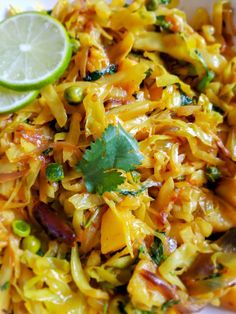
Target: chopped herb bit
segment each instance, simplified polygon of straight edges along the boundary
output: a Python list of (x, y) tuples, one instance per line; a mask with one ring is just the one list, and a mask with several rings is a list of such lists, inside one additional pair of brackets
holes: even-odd
[(2, 285), (0, 287), (0, 291), (4, 291), (8, 289), (10, 287), (10, 283), (11, 282), (7, 281)]
[(151, 245), (149, 253), (152, 259), (155, 263), (156, 265), (160, 265), (163, 260), (165, 259), (164, 252), (163, 244), (161, 240), (157, 237), (155, 237), (152, 245)]
[(205, 70), (205, 74), (201, 80), (199, 82), (197, 86), (197, 90), (201, 92), (204, 91), (211, 81), (214, 79), (215, 75), (213, 71), (209, 70), (205, 61), (201, 53), (196, 49), (195, 50), (195, 56), (196, 54), (198, 60), (202, 65)]
[(160, 0), (161, 5), (162, 4), (166, 4), (164, 5), (170, 4), (172, 0)]
[(145, 253), (145, 249), (143, 245), (141, 245), (138, 250), (139, 250), (139, 253)]
[(189, 105), (193, 103), (193, 99), (185, 94), (184, 92), (181, 92), (180, 96), (181, 98), (181, 106), (184, 106)]
[(93, 72), (88, 73), (84, 78), (84, 81), (95, 81), (99, 79), (106, 74), (113, 74), (117, 72), (118, 68), (118, 66), (114, 64), (112, 64), (108, 66), (108, 67), (101, 70), (97, 70)]
[(120, 190), (119, 193), (123, 195), (127, 195), (136, 196), (138, 195), (148, 188), (148, 186), (143, 185), (140, 189), (136, 190)]
[(206, 167), (206, 176), (207, 178), (210, 183), (214, 183), (220, 179), (221, 177), (221, 172), (217, 167), (211, 166), (213, 167)]
[(127, 8), (128, 6), (129, 8), (129, 4), (127, 3), (125, 3), (123, 7)]
[(50, 147), (48, 148), (41, 153), (45, 156), (48, 156), (53, 150), (54, 149)]
[(113, 74), (117, 72), (118, 68), (119, 67), (115, 64), (112, 64), (108, 66), (106, 70), (106, 73), (109, 74)]
[(202, 55), (199, 51), (200, 50), (195, 49), (194, 51), (196, 56), (197, 56), (198, 61), (200, 61), (200, 62), (206, 71), (207, 69), (208, 71), (208, 68), (204, 59)]
[(213, 71), (207, 70), (206, 73), (200, 81), (197, 86), (197, 90), (201, 92), (204, 91), (211, 81), (214, 79), (215, 75)]
[(37, 254), (38, 256), (42, 256), (40, 257), (44, 256), (44, 253), (41, 248), (37, 251), (36, 255)]
[(179, 303), (181, 301), (172, 299), (170, 300), (169, 300), (162, 304), (161, 309), (162, 311), (166, 311), (167, 310), (173, 306)]
[(159, 15), (161, 16), (157, 16), (156, 19), (156, 25), (160, 27), (161, 31), (169, 31), (167, 32), (171, 31), (172, 24), (168, 21), (166, 20), (166, 16), (164, 15)]
[(64, 173), (62, 165), (55, 163), (50, 163), (52, 164), (48, 164), (48, 166), (46, 168), (46, 175), (47, 179), (51, 182), (57, 182), (64, 178)]
[(86, 188), (91, 193), (96, 193), (102, 194), (106, 191), (115, 191), (119, 185), (123, 183), (125, 179), (122, 175), (119, 170), (130, 171), (134, 170), (141, 162), (143, 158), (139, 151), (138, 142), (119, 125), (117, 126), (109, 125), (100, 138), (91, 144), (91, 148), (86, 150), (82, 160), (78, 163), (77, 168), (84, 176)]
[(103, 70), (99, 71), (100, 70), (96, 70), (96, 71), (88, 73), (84, 78), (84, 81), (95, 81), (99, 79), (104, 75), (107, 73)]
[(146, 78), (150, 77), (153, 71), (152, 68), (149, 68), (149, 69), (145, 71), (145, 72), (146, 77), (144, 78)]
[(175, 85), (177, 86), (180, 92), (181, 102), (181, 106), (184, 106), (192, 104), (195, 102), (195, 99), (188, 96), (182, 89), (180, 83), (176, 83)]
[(120, 190), (119, 193), (126, 196), (127, 195), (136, 196), (140, 193), (142, 192), (139, 190), (135, 191), (127, 190)]

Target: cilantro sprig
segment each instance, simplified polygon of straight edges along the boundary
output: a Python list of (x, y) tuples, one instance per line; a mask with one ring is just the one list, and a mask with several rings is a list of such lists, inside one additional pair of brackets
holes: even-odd
[(118, 186), (123, 183), (124, 183), (125, 179), (122, 175), (121, 170), (128, 171), (135, 170), (137, 166), (141, 163), (143, 157), (139, 150), (137, 141), (119, 125), (117, 126), (109, 125), (100, 138), (90, 145), (90, 149), (86, 150), (82, 160), (77, 164), (76, 169), (83, 174), (87, 190), (91, 193), (98, 193), (101, 195), (107, 191), (116, 191)]

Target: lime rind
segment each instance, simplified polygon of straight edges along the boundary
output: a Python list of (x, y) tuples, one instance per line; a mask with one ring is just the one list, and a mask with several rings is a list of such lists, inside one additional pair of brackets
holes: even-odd
[(4, 87), (0, 87), (0, 114), (2, 114), (14, 112), (33, 102), (35, 100), (39, 93), (38, 91), (24, 92), (19, 92), (8, 89)]
[[(34, 69), (35, 67), (33, 63), (30, 69), (37, 74), (41, 71), (43, 67), (47, 67), (46, 63), (53, 63), (56, 55), (59, 60), (57, 64), (53, 65), (51, 69), (45, 71), (45, 75), (39, 75), (33, 79), (29, 77), (25, 79), (14, 77), (14, 70), (16, 73), (13, 63), (15, 61), (14, 56), (10, 56), (8, 61), (12, 70), (12, 74), (10, 73), (9, 66), (4, 70), (4, 66), (3, 62), (5, 61), (3, 57), (1, 57), (0, 64), (0, 85), (19, 91), (26, 91), (39, 89), (46, 85), (51, 83), (58, 79), (64, 72), (69, 65), (72, 54), (72, 50), (69, 37), (63, 25), (53, 18), (44, 13), (32, 12), (25, 12), (9, 18), (0, 23), (0, 51), (1, 55), (5, 54), (8, 55), (9, 51), (16, 54), (15, 49), (7, 49), (7, 44), (3, 44), (9, 39), (9, 45), (18, 45), (20, 46), (24, 45), (25, 40), (20, 37), (26, 38), (30, 37), (33, 33), (27, 34), (27, 28), (25, 28), (26, 35), (17, 34), (17, 22), (23, 23), (24, 19), (40, 25), (48, 25), (49, 28), (53, 29), (54, 33), (47, 32), (43, 32), (41, 39), (43, 47), (41, 47), (42, 54), (51, 53), (50, 48), (53, 48), (52, 41), (56, 38), (63, 47), (60, 51), (54, 51), (49, 57), (45, 57), (40, 60), (32, 53), (30, 57), (31, 62), (35, 57), (35, 63), (38, 64), (38, 71)], [(10, 25), (14, 29), (16, 29), (16, 36), (17, 43), (12, 42), (12, 37), (8, 34), (4, 35), (4, 28), (8, 28), (7, 32), (11, 31)], [(17, 57), (22, 55), (22, 59), (19, 63), (19, 68), (21, 71), (21, 66), (25, 68), (23, 63), (27, 64), (27, 58), (20, 50)], [(36, 45), (36, 49), (32, 46), (36, 53), (40, 50), (40, 46), (37, 41), (32, 45)], [(17, 21), (17, 19), (24, 17), (23, 21)], [(49, 48), (44, 44), (48, 41)], [(39, 36), (40, 32), (40, 28), (37, 35), (36, 33), (35, 36)], [(6, 40), (1, 40), (1, 37), (6, 38)], [(5, 78), (7, 74), (9, 77)], [(24, 72), (23, 68), (22, 74)]]

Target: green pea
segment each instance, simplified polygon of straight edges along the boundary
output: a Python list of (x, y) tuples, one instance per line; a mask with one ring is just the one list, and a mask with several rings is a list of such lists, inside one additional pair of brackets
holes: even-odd
[(211, 166), (213, 167), (206, 167), (206, 176), (209, 182), (215, 182), (221, 178), (221, 172), (217, 167)]
[(158, 8), (159, 2), (159, 0), (149, 0), (148, 2), (147, 0), (146, 7), (148, 11), (154, 11)]
[(64, 93), (64, 97), (69, 103), (69, 104), (73, 105), (77, 105), (77, 104), (81, 103), (84, 97), (84, 93), (82, 89), (82, 88), (76, 86), (72, 86), (68, 88), (67, 88)]
[(39, 239), (32, 235), (25, 237), (22, 242), (22, 246), (23, 250), (28, 250), (33, 253), (37, 253), (40, 249), (41, 247), (41, 243)]
[(170, 0), (148, 0), (146, 4), (146, 7), (148, 11), (155, 11), (158, 7), (161, 4), (166, 5), (170, 3), (172, 1)]
[(31, 228), (29, 224), (23, 220), (14, 220), (12, 224), (13, 231), (17, 236), (22, 237), (26, 237), (30, 234), (31, 230)]
[(55, 163), (50, 163), (52, 164), (48, 164), (46, 168), (46, 175), (47, 179), (51, 182), (57, 182), (64, 178), (64, 173), (62, 165)]

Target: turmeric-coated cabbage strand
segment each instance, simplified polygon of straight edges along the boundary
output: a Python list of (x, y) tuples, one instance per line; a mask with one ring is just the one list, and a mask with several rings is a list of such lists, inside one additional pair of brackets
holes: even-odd
[[(232, 8), (229, 1), (219, 1), (213, 4), (212, 17), (201, 7), (189, 22), (175, 0), (137, 0), (128, 4), (123, 0), (107, 2), (103, 0), (69, 1), (59, 0), (53, 10), (47, 13), (65, 26), (73, 53), (69, 66), (57, 81), (43, 87), (34, 101), (16, 112), (0, 116), (0, 313), (123, 314), (173, 314), (197, 312), (209, 304), (216, 306), (224, 305), (236, 312), (236, 270), (236, 106), (236, 56), (233, 41), (235, 34), (232, 17)], [(47, 65), (47, 51), (41, 51), (45, 58)]]

